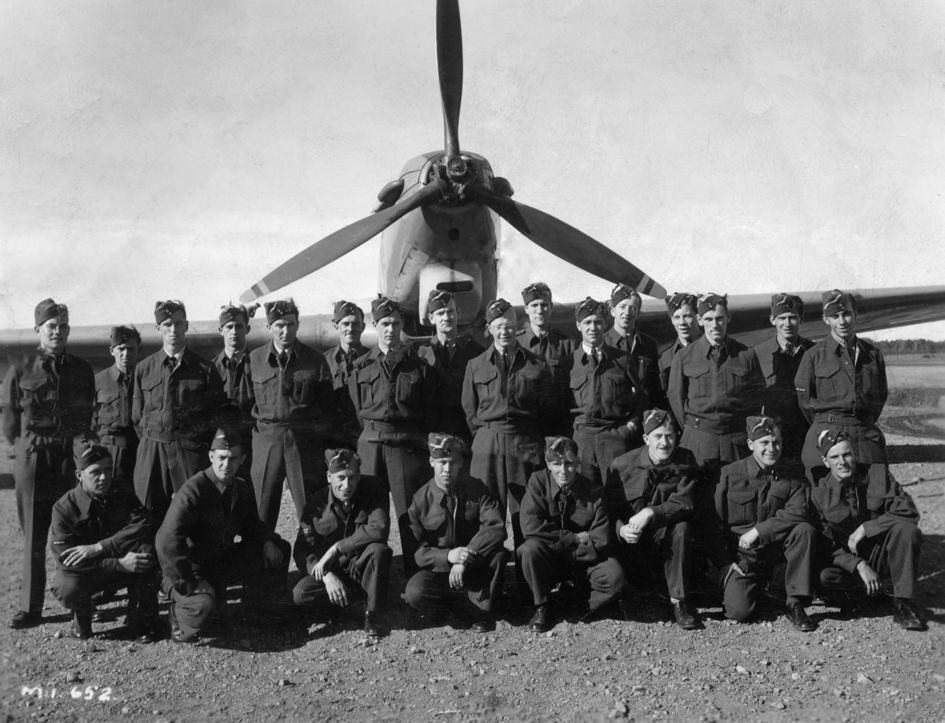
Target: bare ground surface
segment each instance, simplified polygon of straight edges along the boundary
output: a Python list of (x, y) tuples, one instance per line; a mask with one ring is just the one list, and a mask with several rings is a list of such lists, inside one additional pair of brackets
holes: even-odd
[[(754, 624), (739, 625), (723, 620), (718, 599), (705, 595), (698, 600), (706, 629), (688, 633), (669, 623), (667, 604), (657, 593), (637, 594), (638, 610), (631, 621), (605, 619), (586, 624), (565, 615), (549, 634), (537, 636), (524, 629), (531, 607), (507, 610), (494, 633), (474, 636), (458, 619), (436, 628), (408, 631), (405, 605), (399, 599), (403, 581), (397, 540), (386, 635), (377, 642), (367, 640), (354, 617), (335, 626), (300, 615), (297, 624), (281, 629), (248, 628), (232, 605), (233, 635), (192, 646), (174, 646), (167, 640), (143, 647), (118, 638), (124, 599), (104, 607), (115, 619), (97, 627), (94, 639), (85, 643), (68, 638), (70, 616), (47, 594), (43, 626), (16, 632), (4, 626), (16, 609), (22, 550), (7, 449), (0, 449), (0, 547), (0, 656), (0, 702), (5, 720), (70, 721), (313, 721), (389, 720), (394, 721), (590, 721), (614, 718), (638, 721), (945, 721), (945, 423), (945, 411), (938, 399), (916, 392), (917, 405), (889, 407), (884, 416), (894, 473), (907, 487), (921, 510), (924, 543), (918, 599), (930, 624), (927, 633), (907, 633), (892, 625), (888, 598), (868, 608), (860, 619), (841, 619), (836, 609), (816, 605), (811, 611), (820, 628), (809, 635), (796, 632), (781, 616), (776, 589)], [(286, 497), (279, 532), (289, 540), (295, 540), (290, 501)], [(899, 387), (900, 399), (912, 392)], [(290, 586), (299, 575), (290, 571)]]

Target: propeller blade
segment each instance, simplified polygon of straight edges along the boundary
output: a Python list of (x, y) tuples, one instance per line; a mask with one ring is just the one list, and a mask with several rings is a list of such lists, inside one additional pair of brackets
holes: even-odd
[(434, 177), (428, 184), (394, 205), (351, 224), (335, 232), (305, 249), (272, 271), (240, 296), (240, 301), (245, 304), (279, 289), (310, 274), (355, 249), (375, 236), (406, 214), (443, 196), (443, 182)]
[(491, 209), (535, 244), (573, 265), (603, 279), (616, 283), (624, 283), (636, 289), (641, 293), (660, 299), (666, 297), (666, 291), (662, 286), (624, 258), (583, 232), (548, 214), (500, 195), (482, 184), (465, 189), (467, 195)]
[(436, 27), (437, 63), (444, 119), (445, 149), (447, 158), (458, 156), (460, 152), (458, 130), (463, 84), (463, 56), (461, 23), (458, 0), (438, 0)]

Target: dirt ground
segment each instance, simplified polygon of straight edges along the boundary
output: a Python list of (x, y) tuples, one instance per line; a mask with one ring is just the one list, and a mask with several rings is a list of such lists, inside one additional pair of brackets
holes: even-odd
[[(919, 504), (924, 543), (918, 599), (930, 626), (928, 632), (908, 633), (892, 625), (888, 597), (853, 620), (841, 619), (836, 609), (816, 605), (811, 611), (819, 626), (812, 634), (797, 633), (781, 616), (777, 599), (769, 598), (754, 624), (739, 625), (723, 620), (718, 600), (709, 594), (698, 599), (706, 629), (686, 633), (669, 622), (667, 603), (656, 594), (637, 594), (638, 609), (631, 620), (604, 619), (585, 624), (570, 615), (543, 636), (525, 630), (531, 608), (506, 610), (493, 634), (474, 635), (455, 619), (442, 627), (409, 631), (402, 601), (403, 580), (397, 541), (386, 633), (378, 642), (365, 638), (355, 617), (334, 625), (301, 616), (296, 624), (282, 629), (250, 629), (236, 616), (233, 635), (192, 646), (130, 644), (120, 639), (122, 599), (105, 607), (114, 621), (96, 626), (97, 636), (85, 643), (67, 637), (70, 618), (48, 594), (42, 627), (12, 632), (5, 624), (16, 610), (22, 549), (7, 449), (0, 449), (0, 631), (0, 706), (6, 721), (362, 721), (589, 721), (615, 719), (638, 721), (945, 721), (945, 395), (945, 368), (891, 372), (895, 405), (884, 412), (893, 471)], [(279, 533), (294, 541), (291, 503), (286, 497)]]

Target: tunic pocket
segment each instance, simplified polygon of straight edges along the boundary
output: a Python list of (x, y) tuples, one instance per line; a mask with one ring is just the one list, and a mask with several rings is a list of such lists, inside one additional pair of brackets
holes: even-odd
[(757, 522), (757, 498), (755, 492), (751, 490), (730, 490), (727, 495), (728, 499), (728, 521), (730, 525), (738, 525), (753, 524)]

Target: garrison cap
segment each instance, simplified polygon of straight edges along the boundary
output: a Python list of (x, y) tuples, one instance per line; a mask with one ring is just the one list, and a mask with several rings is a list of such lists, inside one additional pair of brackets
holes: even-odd
[(38, 303), (34, 312), (35, 326), (40, 326), (51, 319), (64, 316), (68, 322), (68, 308), (63, 304), (59, 304), (49, 297)]
[(113, 347), (130, 342), (132, 340), (136, 340), (140, 345), (141, 341), (140, 332), (133, 326), (128, 326), (121, 325), (111, 327), (110, 334), (110, 346)]
[(689, 305), (695, 309), (699, 303), (695, 295), (687, 292), (675, 292), (665, 298), (665, 303), (669, 312), (671, 315), (680, 308), (685, 305)]
[(91, 443), (79, 454), (76, 455), (76, 468), (81, 471), (105, 459), (111, 460), (111, 455), (107, 448), (97, 443)]
[(326, 449), (325, 454), (325, 458), (329, 475), (351, 468), (360, 468), (360, 458), (357, 453), (349, 449), (340, 448), (338, 449)]
[(610, 302), (612, 307), (614, 307), (622, 301), (626, 299), (635, 297), (643, 302), (640, 294), (633, 288), (625, 284), (619, 283), (614, 288), (611, 293)]
[(840, 313), (845, 310), (856, 311), (856, 305), (854, 297), (849, 293), (834, 289), (834, 290), (823, 292), (822, 297), (822, 311), (823, 315), (828, 317)]
[(242, 447), (243, 443), (240, 434), (235, 428), (224, 428), (217, 429), (210, 447), (211, 450), (227, 450), (236, 447)]
[(487, 324), (505, 315), (506, 312), (511, 308), (511, 304), (506, 300), (502, 298), (499, 298), (488, 305), (485, 312), (485, 319)]
[(727, 309), (728, 305), (727, 295), (720, 295), (710, 292), (699, 297), (698, 302), (697, 312), (700, 317), (709, 311), (714, 309), (720, 304)]
[(395, 300), (379, 295), (376, 299), (372, 300), (371, 305), (373, 319), (375, 323), (384, 318), (392, 315), (396, 313), (402, 313), (401, 307)]
[(182, 311), (186, 318), (186, 309), (182, 301), (178, 300), (169, 300), (165, 301), (156, 301), (154, 311), (155, 321), (159, 324), (168, 319), (176, 312)]
[(799, 296), (783, 293), (779, 293), (771, 296), (771, 316), (775, 317), (785, 313), (794, 313), (801, 317), (803, 316), (804, 305), (803, 301)]
[(847, 432), (837, 427), (833, 427), (822, 431), (818, 437), (817, 442), (817, 447), (823, 457), (826, 457), (830, 450), (838, 444), (844, 441), (849, 441), (855, 448), (855, 444), (851, 435)]
[(454, 297), (451, 293), (443, 290), (433, 289), (429, 293), (427, 307), (427, 312), (431, 313), (440, 309), (447, 307)]
[(271, 324), (285, 316), (294, 314), (297, 318), (299, 315), (299, 310), (295, 302), (291, 297), (286, 299), (273, 301), (264, 303), (264, 307), (267, 317), (267, 324)]
[(746, 428), (748, 439), (752, 441), (771, 435), (780, 430), (780, 424), (774, 419), (767, 416), (749, 416), (746, 420)]
[(226, 324), (237, 319), (241, 314), (248, 325), (250, 314), (246, 307), (242, 305), (235, 305), (230, 303), (221, 307), (219, 318), (219, 324), (221, 328)]
[(589, 316), (596, 315), (600, 315), (604, 321), (609, 317), (609, 311), (607, 305), (603, 302), (595, 300), (588, 296), (586, 299), (575, 306), (575, 318), (578, 323)]
[(466, 445), (464, 441), (458, 437), (443, 433), (430, 433), (428, 436), (428, 448), (432, 459), (440, 459), (462, 454), (466, 449)]
[(352, 302), (341, 300), (335, 303), (334, 307), (333, 322), (337, 323), (348, 316), (355, 315), (359, 317), (363, 321), (364, 315), (363, 310), (358, 306)]
[(550, 301), (552, 295), (549, 286), (543, 282), (535, 282), (525, 287), (522, 292), (523, 300), (526, 305), (537, 299), (547, 297)]
[(657, 408), (646, 411), (643, 417), (643, 426), (644, 434), (649, 434), (654, 430), (665, 425), (675, 429), (675, 424), (672, 416), (667, 411)]
[(556, 462), (566, 458), (570, 454), (572, 459), (578, 458), (578, 450), (577, 445), (572, 439), (562, 436), (551, 436), (545, 438), (545, 458), (547, 462)]

